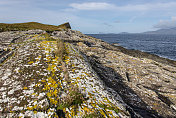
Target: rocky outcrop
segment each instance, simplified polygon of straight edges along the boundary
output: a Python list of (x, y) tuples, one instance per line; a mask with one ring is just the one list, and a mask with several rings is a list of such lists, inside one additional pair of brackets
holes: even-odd
[[(47, 34), (36, 34), (30, 35), (26, 34), (23, 41), (11, 44), (11, 47), (16, 47), (14, 51), (15, 54), (9, 58), (3, 63), (1, 64), (0, 77), (0, 116), (5, 117), (31, 117), (35, 118), (56, 117), (54, 118), (63, 117), (83, 118), (86, 117), (120, 117), (127, 118), (131, 116), (128, 110), (126, 109), (127, 105), (122, 99), (117, 92), (110, 88), (104, 85), (103, 81), (99, 77), (88, 62), (86, 57), (85, 57), (79, 52), (75, 46), (70, 43), (61, 43), (58, 38), (54, 39)], [(62, 46), (63, 56), (59, 50)]]
[(125, 49), (119, 46), (114, 46), (95, 38), (84, 35), (79, 32), (70, 30), (66, 32), (54, 32), (53, 36), (60, 38), (66, 41), (74, 43), (79, 50), (86, 56), (89, 62), (94, 70), (104, 82), (106, 86), (110, 87), (118, 93), (126, 103), (129, 107), (129, 111), (134, 115), (134, 112), (143, 117), (149, 118), (150, 117), (176, 117), (176, 85), (176, 80), (175, 82), (176, 76), (176, 62), (143, 52), (130, 50)]
[(58, 26), (59, 28), (67, 30), (67, 29), (71, 29), (71, 27), (69, 23), (69, 22), (62, 24)]
[(29, 30), (27, 31), (22, 31), (6, 32), (1, 32), (0, 35), (0, 51), (1, 49), (0, 54), (0, 64), (2, 63), (9, 57), (13, 54), (15, 49), (16, 49), (18, 43), (22, 42), (27, 39), (32, 37), (29, 36), (32, 35), (42, 34), (46, 33), (45, 31), (41, 30)]
[(138, 51), (128, 50), (122, 47), (112, 45), (95, 38), (85, 35), (78, 31), (68, 29), (64, 31), (55, 31), (49, 34), (42, 30), (38, 31), (33, 30), (21, 32), (4, 32), (0, 33), (1, 48), (0, 53), (0, 59), (4, 58), (3, 62), (0, 66), (0, 116), (7, 117), (75, 117), (73, 118), (82, 117), (117, 117), (124, 118), (128, 117), (137, 118), (156, 118), (160, 117), (169, 118), (176, 117), (176, 67), (175, 63), (176, 62)]

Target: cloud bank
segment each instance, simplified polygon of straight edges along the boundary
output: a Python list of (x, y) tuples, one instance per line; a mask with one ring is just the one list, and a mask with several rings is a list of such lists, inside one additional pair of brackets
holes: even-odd
[(176, 8), (176, 2), (159, 3), (152, 3), (136, 4), (128, 4), (123, 6), (119, 6), (114, 4), (103, 2), (86, 2), (82, 3), (73, 3), (68, 6), (72, 7), (73, 9), (82, 10), (111, 10), (128, 11), (143, 11), (160, 10), (167, 10), (171, 9)]
[(154, 24), (154, 28), (165, 29), (172, 28), (176, 27), (176, 17), (171, 17), (171, 19), (169, 20), (160, 20), (159, 23), (158, 22), (155, 26)]
[(112, 4), (107, 3), (103, 2), (87, 2), (85, 3), (74, 3), (70, 4), (71, 7), (75, 9), (82, 10), (106, 10), (115, 6)]

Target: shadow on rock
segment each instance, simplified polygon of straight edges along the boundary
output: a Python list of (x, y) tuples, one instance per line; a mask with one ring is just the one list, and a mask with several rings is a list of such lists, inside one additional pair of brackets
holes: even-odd
[(107, 67), (98, 62), (94, 56), (90, 57), (88, 57), (88, 60), (95, 72), (97, 73), (101, 80), (103, 80), (103, 81), (107, 87), (111, 88), (117, 92), (121, 97), (126, 104), (128, 105), (127, 109), (130, 113), (132, 117), (133, 118), (143, 117), (144, 118), (162, 118), (162, 117), (158, 115), (158, 113), (150, 108), (135, 92), (128, 86), (122, 81), (124, 80), (121, 75), (120, 75), (113, 69), (109, 67)]

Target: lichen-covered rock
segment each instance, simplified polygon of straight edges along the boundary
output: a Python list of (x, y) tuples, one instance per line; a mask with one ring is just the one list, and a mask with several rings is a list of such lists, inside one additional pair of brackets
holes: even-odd
[(0, 116), (5, 117), (36, 117), (40, 118), (51, 117), (71, 117), (75, 118), (96, 117), (114, 117), (118, 117), (122, 118), (131, 117), (139, 118), (142, 117), (146, 118), (169, 117), (176, 117), (176, 67), (175, 62), (148, 54), (125, 49), (119, 46), (114, 46), (95, 38), (85, 35), (78, 31), (68, 29), (65, 31), (53, 31), (50, 35), (42, 30), (21, 31), (11, 32), (4, 32), (0, 33), (0, 99)]
[[(59, 36), (57, 32), (53, 36), (57, 37), (62, 38), (63, 35), (69, 38), (63, 40), (71, 42), (87, 57), (88, 61), (91, 65), (94, 70), (98, 75), (102, 79), (106, 85), (116, 91), (122, 98), (129, 107), (128, 109), (133, 116), (134, 112), (135, 112), (143, 117), (176, 117), (176, 80), (175, 82), (176, 76), (176, 62), (166, 59), (150, 54), (138, 51), (134, 51), (125, 49), (119, 46), (114, 46), (95, 38), (87, 36), (76, 31), (69, 31), (65, 32), (59, 32)], [(75, 40), (74, 36), (78, 36)]]
[[(13, 32), (14, 36), (19, 35), (21, 36), (16, 42), (12, 43), (8, 46), (7, 50), (3, 49), (2, 51), (5, 51), (13, 52), (13, 55), (7, 57), (3, 63), (1, 63), (0, 76), (0, 116), (5, 117), (31, 117), (35, 118), (56, 117), (71, 117), (75, 118), (94, 117), (122, 117), (127, 118), (131, 116), (127, 109), (126, 110), (127, 105), (121, 98), (116, 91), (104, 85), (103, 81), (101, 80), (88, 62), (86, 57), (83, 56), (76, 48), (76, 47), (69, 43), (60, 43), (58, 38), (52, 38), (42, 32), (38, 34), (34, 30), (32, 34), (21, 32)], [(59, 53), (58, 49), (63, 49), (63, 56)], [(9, 34), (10, 32), (6, 32), (5, 35)], [(75, 36), (75, 40), (79, 36)], [(59, 47), (63, 46), (63, 48)]]

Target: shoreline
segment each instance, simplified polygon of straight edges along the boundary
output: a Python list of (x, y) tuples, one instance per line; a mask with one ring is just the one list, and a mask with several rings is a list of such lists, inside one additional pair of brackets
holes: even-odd
[[(175, 84), (174, 86), (176, 74), (175, 68), (176, 66), (176, 61), (157, 56), (158, 55), (151, 54), (137, 50), (127, 49), (121, 46), (115, 46), (100, 39), (95, 38), (91, 36), (87, 36), (91, 45), (86, 45), (89, 43), (81, 42), (84, 44), (77, 44), (77, 48), (87, 56), (90, 64), (92, 65), (92, 67), (108, 87), (110, 87), (117, 92), (121, 96), (123, 100), (130, 108), (129, 110), (131, 115), (134, 113), (131, 110), (143, 117), (172, 117), (176, 115), (174, 113), (175, 109), (175, 99), (172, 98), (171, 94), (173, 94), (175, 90)], [(135, 115), (132, 117), (136, 117)]]
[[(139, 50), (132, 49), (128, 49), (124, 47), (119, 44), (120, 45), (115, 45), (119, 43), (110, 43), (101, 39), (100, 40), (103, 42), (105, 42), (114, 47), (118, 50), (116, 51), (121, 51), (121, 52), (130, 56), (132, 56), (138, 58), (144, 58), (151, 59), (157, 62), (168, 65), (176, 67), (176, 60), (173, 60), (168, 58), (162, 57), (156, 54), (151, 54), (151, 53)], [(92, 37), (96, 39), (98, 39), (98, 38), (91, 36), (90, 37)], [(86, 37), (87, 36), (89, 37), (89, 34), (88, 36), (86, 33)]]
[[(163, 55), (155, 54), (153, 52), (153, 54), (144, 50), (134, 49), (130, 49), (127, 47), (123, 46), (119, 43), (107, 41), (104, 40), (99, 37), (96, 39), (100, 39), (100, 40), (109, 44), (115, 46), (119, 49), (125, 51), (123, 50), (128, 50), (132, 53), (133, 50), (135, 53), (140, 53), (142, 56), (142, 58), (147, 58), (147, 57), (148, 54), (149, 58), (147, 59), (155, 59), (153, 60), (158, 61), (157, 59), (151, 58), (150, 56), (155, 56), (155, 58), (159, 58), (160, 61), (159, 62), (163, 63), (166, 64), (164, 63), (169, 64), (166, 62), (173, 63), (170, 65), (175, 65), (176, 67), (176, 59), (167, 58), (165, 55), (161, 56)], [(100, 35), (98, 34), (84, 34), (91, 37), (96, 38), (94, 35)], [(120, 35), (122, 34), (118, 34), (116, 35)], [(147, 53), (145, 54), (141, 54), (143, 53)], [(132, 56), (135, 54), (131, 55)], [(141, 56), (136, 56), (139, 57)], [(124, 35), (123, 33), (122, 35)], [(142, 33), (141, 35), (143, 35)], [(144, 55), (145, 55), (146, 55), (145, 57)]]
[[(20, 91), (25, 91), (33, 86), (31, 82), (37, 81), (35, 87), (38, 87), (38, 82), (43, 85), (39, 86), (41, 87), (46, 84), (50, 85), (48, 80), (51, 75), (54, 79), (52, 81), (58, 80), (60, 87), (65, 88), (61, 90), (67, 91), (69, 96), (69, 89), (71, 83), (79, 88), (79, 92), (84, 95), (83, 100), (90, 105), (90, 103), (95, 103), (88, 99), (96, 98), (97, 103), (92, 105), (102, 109), (107, 110), (107, 103), (105, 101), (102, 106), (100, 104), (102, 100), (109, 101), (113, 101), (114, 107), (109, 108), (117, 111), (117, 115), (114, 111), (113, 117), (118, 115), (130, 117), (171, 117), (176, 116), (175, 112), (176, 108), (176, 95), (175, 93), (176, 83), (175, 79), (176, 73), (175, 61), (170, 60), (136, 50), (132, 50), (126, 49), (121, 46), (115, 46), (102, 40), (82, 34), (81, 32), (73, 30), (68, 30), (66, 31), (56, 31), (49, 34), (45, 32), (37, 34), (36, 30), (34, 34), (32, 33), (26, 37), (26, 35), (21, 35), (11, 47), (18, 46), (15, 55), (7, 60), (2, 66), (3, 73), (0, 74), (3, 79), (2, 80), (3, 85), (6, 85), (7, 81), (11, 82), (12, 79), (16, 82), (20, 81)], [(60, 64), (59, 58), (57, 50), (64, 45), (64, 50), (65, 53), (63, 62)], [(73, 109), (74, 111), (78, 108), (73, 108), (67, 105), (67, 113), (64, 108), (60, 110), (66, 115)], [(15, 35), (11, 32), (7, 32), (3, 37), (11, 37), (11, 40), (20, 34)], [(56, 113), (60, 116), (61, 114), (56, 110), (51, 113)], [(85, 109), (77, 112), (84, 114)], [(22, 80), (17, 78), (22, 76), (26, 77)], [(9, 95), (1, 91), (1, 94)], [(33, 90), (37, 90), (39, 88), (33, 88)], [(14, 96), (9, 96), (11, 100)], [(61, 39), (62, 43), (56, 43), (60, 41)], [(20, 32), (24, 34), (28, 32)], [(57, 76), (53, 76), (54, 72)], [(7, 87), (11, 87), (9, 83)], [(39, 95), (42, 91), (38, 91)], [(60, 90), (56, 96), (60, 94)], [(33, 96), (33, 92), (29, 95)], [(32, 109), (31, 114), (32, 112), (36, 109)], [(37, 70), (37, 72), (30, 70)], [(7, 76), (9, 72), (11, 75)], [(48, 98), (44, 97), (42, 98), (46, 99)], [(4, 101), (4, 98), (0, 99)], [(48, 107), (52, 109), (52, 106)], [(19, 96), (14, 97), (18, 98)]]
[[(176, 61), (176, 59), (172, 59), (163, 55), (164, 56), (156, 54), (149, 52), (145, 51), (145, 50), (131, 49), (127, 47), (125, 47), (117, 43), (112, 43), (112, 45), (117, 46), (123, 47), (124, 48), (128, 50), (134, 50), (139, 51), (153, 55), (158, 56), (162, 58), (168, 59), (172, 61)], [(107, 43), (108, 43), (108, 42), (107, 41)], [(111, 43), (110, 42), (110, 44), (111, 44)]]
[(148, 52), (144, 52), (140, 50), (130, 49), (124, 48), (126, 47), (121, 46), (111, 45), (114, 46), (118, 49), (119, 49), (124, 53), (134, 57), (140, 58), (144, 58), (151, 59), (160, 63), (170, 65), (176, 67), (176, 60), (174, 60), (167, 58), (159, 56), (155, 54), (152, 54)]

